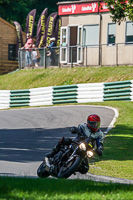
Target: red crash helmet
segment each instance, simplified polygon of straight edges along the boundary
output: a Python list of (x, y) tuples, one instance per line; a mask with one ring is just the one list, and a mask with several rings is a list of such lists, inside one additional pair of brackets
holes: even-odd
[(92, 114), (88, 116), (87, 121), (87, 125), (91, 130), (94, 134), (98, 129), (99, 129), (101, 121), (99, 116), (95, 114)]

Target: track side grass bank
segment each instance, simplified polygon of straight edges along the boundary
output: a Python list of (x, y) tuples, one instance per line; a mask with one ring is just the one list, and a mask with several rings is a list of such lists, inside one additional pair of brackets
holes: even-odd
[[(38, 179), (16, 178), (0, 177), (0, 200), (55, 200), (53, 199), (62, 200), (105, 200), (133, 200), (133, 185), (125, 185), (100, 183), (82, 180), (64, 180), (48, 179), (44, 180)], [(89, 103), (85, 105), (96, 105), (109, 106), (117, 108), (119, 112), (119, 116), (115, 124), (115, 128), (110, 131), (107, 136), (104, 143), (104, 151), (103, 156), (100, 160), (98, 157), (90, 164), (90, 172), (97, 175), (102, 175), (122, 178), (133, 179), (133, 161), (132, 157), (133, 153), (133, 102), (123, 101), (117, 102)], [(49, 69), (43, 70), (39, 69), (35, 70), (22, 70), (13, 74), (11, 74), (0, 76), (0, 89), (10, 90), (25, 89), (48, 86), (74, 84), (78, 83), (101, 82), (109, 82), (127, 80), (133, 79), (133, 66), (122, 66), (120, 67), (112, 67), (90, 68), (57, 69)]]
[(0, 90), (9, 90), (28, 89), (40, 87), (54, 86), (63, 85), (67, 85), (85, 83), (90, 83), (109, 82), (131, 80), (133, 79), (133, 66), (118, 66), (116, 67), (101, 67), (95, 68), (97, 67), (79, 68), (65, 68), (39, 69), (21, 70), (19, 71), (14, 73), (1, 76), (0, 77)]
[(101, 159), (97, 158), (90, 166), (90, 172), (95, 174), (98, 175), (102, 175), (116, 177), (122, 178), (129, 179), (133, 180), (133, 102), (124, 101), (119, 101), (115, 102), (111, 102), (95, 103), (95, 105), (97, 105), (108, 106), (117, 108), (119, 112), (119, 116), (116, 122), (114, 127), (107, 135), (104, 142), (104, 150), (103, 155)]
[(0, 200), (6, 200), (4, 199), (13, 200), (86, 200), (90, 199), (97, 200), (132, 200), (133, 192), (133, 185), (127, 185), (100, 183), (82, 180), (65, 180), (47, 179), (41, 180), (43, 179), (11, 178), (4, 178), (0, 177)]

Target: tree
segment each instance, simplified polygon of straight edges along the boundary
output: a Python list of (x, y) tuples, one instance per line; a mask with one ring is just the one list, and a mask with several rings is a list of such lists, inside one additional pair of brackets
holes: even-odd
[[(43, 0), (7, 0), (0, 0), (0, 17), (1, 17), (9, 22), (13, 24), (13, 21), (18, 21), (22, 27), (23, 31), (25, 31), (26, 22), (26, 18), (28, 14), (32, 9), (36, 9), (37, 10), (36, 14), (35, 23), (35, 27), (34, 31), (35, 31), (37, 26), (38, 20), (42, 12), (45, 8), (48, 8), (48, 15), (52, 13), (53, 12), (57, 12), (58, 10), (57, 2), (61, 2), (63, 0), (47, 0), (49, 1)], [(66, 0), (64, 1), (68, 1), (70, 0)], [(75, 1), (77, 0), (72, 0)]]
[(30, 0), (26, 1), (28, 0), (0, 0), (0, 17), (1, 17), (6, 20), (13, 24), (13, 21), (18, 21), (21, 25), (23, 28), (24, 30), (26, 21), (26, 17), (28, 13), (28, 11), (29, 13), (31, 9), (30, 8), (32, 4), (32, 1)]
[(132, 21), (133, 21), (133, 0), (125, 1), (127, 0), (105, 0), (106, 4), (107, 2), (107, 7), (109, 8), (111, 15), (112, 21), (114, 22), (118, 22), (120, 25), (121, 21), (126, 20), (126, 16), (127, 17)]

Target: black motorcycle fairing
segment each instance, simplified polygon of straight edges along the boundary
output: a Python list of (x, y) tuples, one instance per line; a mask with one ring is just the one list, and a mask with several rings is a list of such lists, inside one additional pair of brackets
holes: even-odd
[(46, 164), (45, 166), (45, 162), (42, 162), (37, 171), (37, 175), (41, 178), (47, 178), (50, 174), (45, 170)]
[[(72, 140), (72, 143), (68, 145), (62, 145), (59, 151), (53, 157), (49, 158), (50, 167), (48, 171), (47, 172), (47, 168), (44, 164), (42, 168), (39, 168), (43, 170), (40, 173), (38, 168), (38, 176), (42, 178), (49, 177), (47, 176), (51, 175), (58, 178), (67, 178), (73, 174), (74, 173), (78, 171), (85, 174), (89, 169), (89, 165), (87, 161), (88, 156), (87, 152), (89, 148), (90, 149), (93, 150), (91, 145), (88, 146), (89, 142), (88, 140), (86, 144), (86, 142), (85, 140), (80, 138), (80, 140)], [(83, 142), (86, 147), (87, 148), (81, 148), (83, 147), (79, 144), (82, 144)], [(46, 167), (46, 171), (45, 169)]]

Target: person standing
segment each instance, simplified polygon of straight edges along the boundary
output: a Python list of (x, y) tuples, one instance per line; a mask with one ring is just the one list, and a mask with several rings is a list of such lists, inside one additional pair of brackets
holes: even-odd
[(31, 54), (33, 42), (33, 40), (30, 35), (31, 34), (27, 33), (27, 40), (25, 44), (21, 49), (21, 50), (25, 49), (26, 51), (26, 59), (27, 67), (30, 67), (32, 63)]
[(32, 56), (33, 64), (34, 64), (36, 68), (37, 66), (38, 68), (39, 64), (41, 57), (39, 51), (35, 45), (33, 44)]
[(55, 64), (55, 48), (54, 48), (56, 45), (55, 41), (55, 37), (51, 38), (50, 39), (50, 45), (48, 47), (50, 54), (48, 54), (50, 57), (50, 61), (52, 66), (56, 65)]

